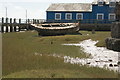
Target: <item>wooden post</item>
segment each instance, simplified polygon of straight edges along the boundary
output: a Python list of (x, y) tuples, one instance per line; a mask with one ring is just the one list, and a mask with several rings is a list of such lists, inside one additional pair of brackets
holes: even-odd
[(35, 20), (33, 18), (33, 24), (35, 24)]
[(31, 25), (30, 19), (28, 19), (28, 23), (29, 29), (30, 31), (31, 29), (30, 23)]
[(97, 27), (97, 23), (98, 23), (96, 19), (95, 22), (95, 26), (93, 26), (92, 30), (92, 34), (95, 34), (95, 31)]
[(12, 18), (10, 18), (10, 32), (13, 32), (12, 20)]
[(36, 19), (34, 19), (34, 23), (36, 24)]
[(8, 18), (6, 18), (6, 32), (8, 32)]
[(18, 32), (21, 31), (21, 25), (20, 27), (21, 23), (21, 19), (19, 19), (19, 27), (18, 25), (19, 29), (18, 27)]
[(92, 34), (95, 34), (95, 29), (92, 29)]
[(30, 21), (28, 18), (28, 23), (29, 25)]
[(28, 24), (27, 22), (28, 28), (29, 31), (30, 29), (30, 20), (28, 18)]
[(1, 30), (2, 34), (4, 31), (4, 24), (3, 26), (4, 22), (4, 18), (2, 16), (2, 23)]
[(36, 24), (38, 24), (38, 20), (36, 18)]
[(26, 25), (25, 27), (28, 31), (28, 20), (26, 18)]
[(16, 18), (14, 18), (14, 30), (16, 33)]
[(37, 20), (37, 24), (39, 24), (39, 20)]
[(34, 19), (34, 24), (36, 24), (36, 19)]
[(35, 18), (35, 23), (36, 25), (37, 21)]

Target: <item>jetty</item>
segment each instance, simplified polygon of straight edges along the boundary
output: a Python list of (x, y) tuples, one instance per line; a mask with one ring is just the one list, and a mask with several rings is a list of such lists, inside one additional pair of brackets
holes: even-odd
[(0, 18), (0, 31), (1, 33), (14, 32), (19, 32), (25, 30), (33, 30), (34, 28), (30, 25), (33, 24), (41, 24), (41, 23), (46, 21), (43, 19), (23, 19), (9, 18), (2, 18), (4, 17)]

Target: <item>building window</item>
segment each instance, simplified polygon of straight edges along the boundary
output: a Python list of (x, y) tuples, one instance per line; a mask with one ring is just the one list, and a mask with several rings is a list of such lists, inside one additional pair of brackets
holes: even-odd
[(81, 13), (77, 13), (76, 16), (77, 21), (78, 20), (82, 20), (83, 18), (83, 14)]
[(72, 13), (66, 13), (66, 20), (71, 20), (72, 18)]
[(104, 18), (104, 14), (100, 13), (98, 13), (97, 16), (97, 20), (103, 20)]
[(116, 19), (116, 15), (114, 13), (110, 13), (109, 16), (109, 20), (115, 20)]
[(55, 20), (61, 20), (61, 13), (55, 13)]
[(109, 3), (109, 7), (115, 7), (116, 6), (116, 2), (114, 1), (110, 1)]
[(102, 0), (98, 0), (98, 6), (103, 6), (105, 2)]

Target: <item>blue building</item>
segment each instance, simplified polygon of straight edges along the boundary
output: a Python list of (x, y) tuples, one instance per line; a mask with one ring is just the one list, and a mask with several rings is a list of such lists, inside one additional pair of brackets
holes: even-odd
[(116, 2), (118, 1), (112, 0), (106, 1), (102, 0), (98, 0), (98, 1), (91, 3), (59, 3), (51, 4), (47, 10), (46, 13), (47, 14), (46, 18), (47, 22), (64, 22), (62, 23), (67, 22), (78, 22), (78, 20), (81, 20), (81, 23), (95, 23), (95, 21), (98, 21), (98, 23), (110, 23), (116, 20), (116, 16), (115, 12)]

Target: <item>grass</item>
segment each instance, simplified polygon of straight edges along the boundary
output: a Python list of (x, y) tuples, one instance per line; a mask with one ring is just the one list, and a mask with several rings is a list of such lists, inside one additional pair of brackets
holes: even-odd
[[(39, 37), (37, 36), (37, 32), (29, 31), (28, 32), (18, 33), (7, 33), (3, 34), (3, 77), (8, 78), (31, 78), (29, 77), (38, 78), (46, 78), (44, 77), (50, 78), (54, 77), (55, 78), (95, 78), (113, 78), (118, 77), (116, 72), (111, 71), (93, 67), (81, 66), (77, 65), (73, 65), (69, 63), (64, 63), (63, 59), (61, 58), (56, 58), (52, 56), (47, 56), (50, 54), (57, 54), (63, 56), (67, 55), (67, 56), (84, 58), (90, 57), (80, 50), (80, 47), (70, 46), (65, 46), (60, 44), (69, 43), (77, 43), (84, 40), (89, 39), (97, 40), (101, 41), (96, 45), (99, 46), (105, 46), (104, 39), (105, 41), (105, 38), (110, 36), (110, 32), (96, 32), (96, 34), (91, 34), (91, 32), (83, 31), (80, 32), (84, 35), (69, 35), (59, 36)], [(35, 55), (35, 53), (43, 54), (43, 56)], [(54, 43), (52, 44), (51, 45), (51, 40)]]

